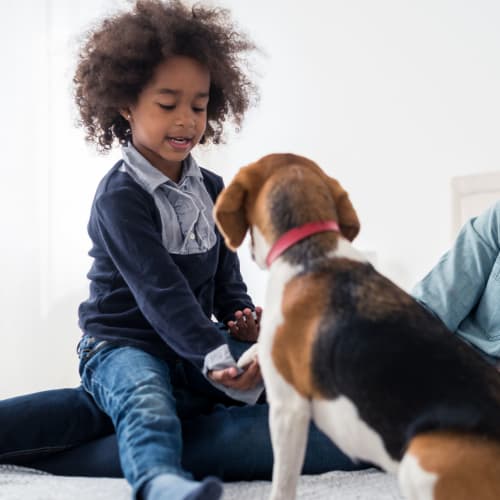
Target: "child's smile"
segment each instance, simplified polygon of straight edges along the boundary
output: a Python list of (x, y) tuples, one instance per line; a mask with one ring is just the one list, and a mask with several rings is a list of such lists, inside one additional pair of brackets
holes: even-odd
[(131, 125), (133, 146), (153, 165), (174, 181), (178, 181), (181, 175), (182, 162), (201, 139), (205, 131), (207, 118), (207, 107), (209, 98), (210, 80), (208, 69), (193, 59), (182, 56), (174, 56), (157, 66), (152, 78), (139, 95), (136, 103), (123, 113)]
[(192, 144), (193, 137), (167, 137), (167, 140), (173, 149), (180, 151), (184, 151), (193, 147)]

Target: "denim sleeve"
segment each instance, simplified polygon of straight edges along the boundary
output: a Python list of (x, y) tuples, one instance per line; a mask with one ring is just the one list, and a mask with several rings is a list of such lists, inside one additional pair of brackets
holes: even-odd
[(148, 203), (134, 189), (122, 188), (102, 195), (95, 203), (97, 232), (104, 248), (130, 289), (141, 312), (159, 335), (179, 356), (190, 361), (202, 370), (206, 354), (225, 344), (226, 340), (213, 323), (205, 314), (190, 288), (186, 279), (162, 244), (161, 237), (155, 228)]
[(442, 320), (451, 331), (456, 331), (458, 326), (469, 314), (480, 300), (493, 267), (499, 253), (500, 245), (499, 239), (500, 203), (497, 203), (477, 217), (470, 220), (463, 226), (452, 248), (442, 256), (435, 266), (414, 288), (411, 292), (414, 298)]

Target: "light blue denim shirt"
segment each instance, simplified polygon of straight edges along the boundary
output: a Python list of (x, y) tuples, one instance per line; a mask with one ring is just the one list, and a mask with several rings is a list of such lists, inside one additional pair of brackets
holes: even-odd
[(449, 329), (471, 344), (490, 356), (500, 357), (500, 201), (483, 213), (467, 222), (460, 232), (453, 247), (443, 255), (436, 265), (412, 291), (412, 295), (421, 303), (442, 320)]

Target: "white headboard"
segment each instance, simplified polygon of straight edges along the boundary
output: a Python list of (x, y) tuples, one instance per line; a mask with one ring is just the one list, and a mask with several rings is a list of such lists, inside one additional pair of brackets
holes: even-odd
[(456, 177), (451, 179), (452, 201), (452, 238), (455, 238), (459, 230), (466, 221), (480, 213), (500, 199), (500, 171), (482, 173)]

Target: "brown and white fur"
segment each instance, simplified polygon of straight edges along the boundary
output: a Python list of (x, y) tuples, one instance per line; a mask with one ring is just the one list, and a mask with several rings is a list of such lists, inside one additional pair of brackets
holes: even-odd
[(265, 305), (257, 350), (270, 407), (270, 426), (274, 456), (272, 500), (293, 500), (304, 457), (308, 428), (311, 418), (348, 456), (375, 464), (389, 472), (397, 474), (403, 494), (410, 500), (495, 500), (500, 498), (500, 378), (498, 373), (407, 294), (376, 271), (350, 244), (360, 229), (358, 219), (345, 190), (309, 159), (290, 154), (277, 154), (267, 156), (241, 170), (218, 198), (214, 211), (216, 222), (230, 249), (237, 249), (250, 229), (253, 258), (264, 269), (269, 249), (284, 232), (308, 222), (335, 219), (342, 233), (328, 232), (313, 235), (290, 248), (271, 264)]

